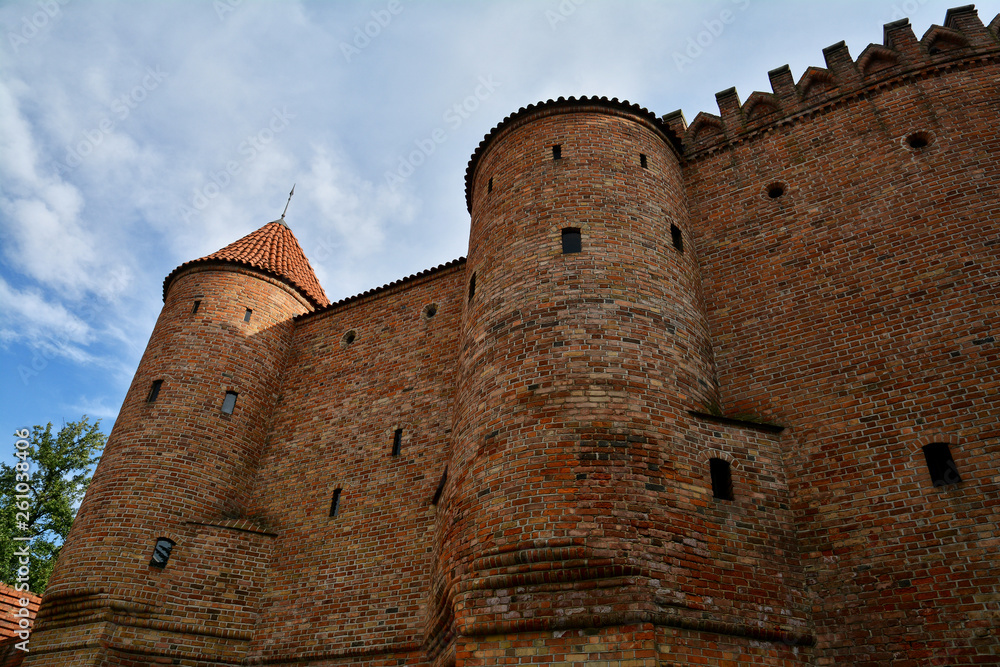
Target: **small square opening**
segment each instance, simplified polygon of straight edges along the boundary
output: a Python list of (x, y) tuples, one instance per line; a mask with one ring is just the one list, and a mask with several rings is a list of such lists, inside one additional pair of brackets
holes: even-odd
[(582, 239), (581, 230), (577, 228), (564, 228), (561, 235), (562, 241), (562, 250), (563, 254), (579, 253), (582, 252)]
[(156, 567), (161, 569), (165, 567), (168, 561), (175, 542), (167, 538), (160, 537), (157, 541), (155, 545), (153, 554), (150, 562), (150, 566)]
[(958, 484), (961, 480), (956, 464), (951, 454), (949, 444), (941, 442), (928, 444), (922, 448), (927, 466), (934, 486), (944, 486)]
[(232, 414), (234, 410), (238, 394), (235, 392), (228, 391), (230, 392), (226, 392), (222, 408), (222, 412), (225, 414)]

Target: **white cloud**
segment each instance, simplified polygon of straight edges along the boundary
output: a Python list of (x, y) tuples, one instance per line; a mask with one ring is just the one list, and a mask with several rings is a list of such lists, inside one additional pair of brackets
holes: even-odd
[(376, 184), (358, 177), (350, 168), (343, 157), (324, 147), (314, 147), (314, 153), (307, 176), (303, 179), (302, 190), (324, 219), (333, 226), (332, 231), (320, 236), (328, 248), (343, 248), (351, 258), (371, 255), (383, 247), (387, 227), (391, 224), (406, 224), (413, 220), (419, 205), (405, 190), (394, 191), (384, 184)]
[(17, 290), (0, 277), (0, 309), (4, 315), (0, 338), (8, 342), (23, 341), (35, 344), (47, 344), (49, 348), (77, 358), (81, 355), (75, 346), (88, 344), (93, 338), (93, 331), (87, 323), (67, 310), (63, 305), (47, 300), (41, 292), (35, 289)]

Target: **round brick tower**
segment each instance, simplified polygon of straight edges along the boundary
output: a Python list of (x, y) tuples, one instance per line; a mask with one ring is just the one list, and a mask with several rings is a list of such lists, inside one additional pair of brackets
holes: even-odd
[[(46, 594), (46, 600), (63, 600), (62, 610), (74, 599), (90, 607), (113, 603), (152, 605), (161, 615), (183, 605), (184, 562), (199, 560), (188, 547), (198, 526), (240, 518), (244, 513), (292, 335), (294, 317), (328, 302), (296, 239), (282, 219), (270, 223), (216, 253), (181, 265), (164, 280), (164, 304), (90, 487), (63, 548)], [(162, 538), (174, 543), (166, 569), (154, 562), (154, 548)]]
[(507, 118), (486, 137), (472, 156), (467, 174), (467, 197), (472, 219), (452, 454), (439, 537), (437, 596), (439, 620), (452, 615), (457, 633), (466, 635), (634, 621), (655, 610), (654, 589), (669, 575), (664, 546), (685, 522), (669, 487), (674, 477), (670, 449), (682, 436), (688, 410), (703, 410), (717, 400), (712, 357), (697, 262), (693, 254), (675, 136), (652, 114), (637, 106), (605, 98), (561, 99), (525, 108)]

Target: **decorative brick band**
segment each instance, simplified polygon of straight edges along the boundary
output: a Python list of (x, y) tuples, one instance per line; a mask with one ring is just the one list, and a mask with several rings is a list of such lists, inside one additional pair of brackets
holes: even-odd
[(590, 629), (628, 625), (648, 624), (757, 640), (794, 646), (810, 647), (816, 644), (815, 638), (811, 633), (779, 628), (764, 628), (735, 623), (682, 616), (678, 610), (662, 611), (631, 610), (596, 614), (577, 614), (561, 617), (544, 617), (528, 619), (517, 619), (495, 623), (484, 623), (470, 624), (463, 632), (464, 636), (476, 637), (527, 632), (546, 632), (577, 629)]
[(384, 656), (415, 652), (421, 650), (422, 644), (415, 642), (402, 643), (370, 647), (355, 647), (334, 651), (323, 651), (303, 652), (290, 655), (286, 654), (280, 657), (256, 658), (251, 658), (246, 661), (246, 665), (296, 663), (352, 658), (379, 655)]
[(219, 638), (247, 642), (251, 640), (253, 634), (252, 630), (239, 630), (224, 628), (209, 628), (178, 622), (139, 618), (117, 614), (112, 614), (107, 620), (121, 626), (151, 629), (178, 634)]
[(732, 418), (698, 411), (689, 410), (688, 414), (701, 420), (743, 428), (751, 429), (776, 434), (783, 432), (786, 427), (776, 424), (765, 422), (758, 422)]
[(269, 528), (262, 526), (256, 522), (248, 519), (233, 519), (217, 522), (198, 522), (190, 521), (184, 523), (191, 525), (220, 528), (224, 529), (257, 534), (269, 537), (277, 537), (277, 533), (271, 531)]
[(545, 561), (518, 566), (515, 571), (470, 579), (461, 585), (457, 592), (462, 593), (474, 590), (493, 590), (524, 586), (530, 586), (635, 576), (640, 576), (644, 574), (641, 569), (633, 565), (616, 564), (611, 558), (592, 558), (562, 561)]

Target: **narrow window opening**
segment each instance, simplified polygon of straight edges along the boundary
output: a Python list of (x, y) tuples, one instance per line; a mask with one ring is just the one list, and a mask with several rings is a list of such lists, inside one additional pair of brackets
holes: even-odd
[(226, 392), (222, 408), (223, 414), (232, 414), (234, 410), (238, 394), (235, 392), (229, 391)]
[(582, 252), (582, 241), (581, 230), (577, 228), (566, 228), (562, 230), (562, 250), (563, 254), (578, 253)]
[(175, 542), (167, 538), (158, 538), (154, 548), (154, 551), (150, 562), (150, 566), (156, 567), (161, 569), (165, 567), (168, 561)]
[(922, 448), (931, 478), (934, 486), (945, 486), (959, 483), (961, 479), (954, 461), (947, 443), (938, 442), (927, 445)]
[(473, 273), (469, 283), (468, 294), (468, 300), (471, 302), (474, 297), (476, 289), (476, 273)]
[(193, 303), (193, 308), (192, 306), (191, 314), (195, 314), (198, 312), (200, 305), (201, 301), (196, 299)]
[(491, 193), (493, 190), (493, 177), (491, 177), (488, 182), (488, 193)]
[(640, 153), (640, 163), (641, 167), (645, 169), (648, 168), (647, 159), (647, 158), (646, 154), (644, 154)]
[(248, 308), (247, 307), (243, 320), (245, 322), (250, 322), (252, 314), (252, 309)]
[(396, 429), (394, 433), (392, 448), (392, 456), (395, 457), (399, 456), (401, 452), (401, 444), (403, 429)]
[(157, 380), (153, 381), (149, 393), (147, 397), (147, 402), (151, 403), (156, 401), (163, 382), (162, 378)]
[(683, 252), (683, 238), (681, 230), (675, 224), (671, 224), (670, 228), (672, 240), (673, 247), (680, 252)]
[(331, 502), (329, 515), (331, 518), (338, 516), (342, 489), (337, 487), (334, 491)]
[(713, 496), (718, 499), (729, 500), (734, 500), (730, 463), (724, 459), (712, 458), (710, 461), (710, 469), (712, 484)]
[(561, 145), (552, 145), (552, 156), (553, 160), (559, 160), (562, 158)]
[(438, 486), (432, 499), (431, 504), (436, 506), (438, 504), (443, 493), (443, 491), (447, 481), (448, 470), (446, 466)]

